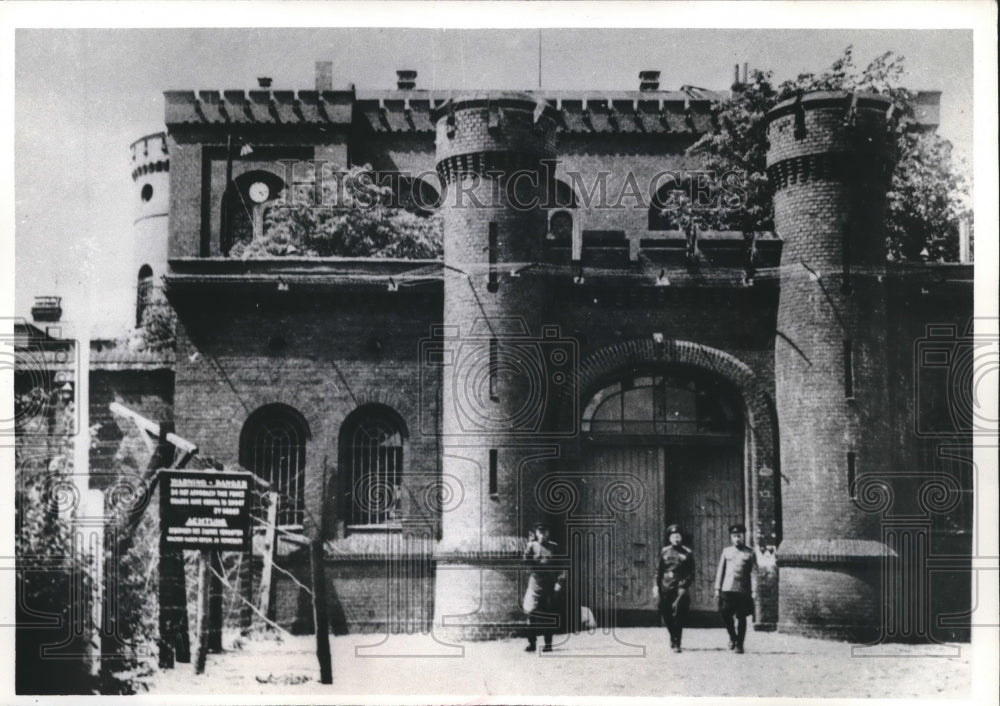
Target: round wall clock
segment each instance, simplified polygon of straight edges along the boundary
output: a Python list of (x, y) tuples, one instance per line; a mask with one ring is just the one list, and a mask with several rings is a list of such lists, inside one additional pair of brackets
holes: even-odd
[(249, 195), (252, 201), (256, 203), (262, 203), (268, 199), (270, 191), (267, 185), (262, 182), (256, 182), (251, 184), (248, 190)]

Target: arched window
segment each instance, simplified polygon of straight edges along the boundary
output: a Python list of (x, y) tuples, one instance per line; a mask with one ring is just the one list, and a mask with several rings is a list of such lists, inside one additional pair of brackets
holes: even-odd
[(390, 408), (380, 405), (368, 405), (353, 412), (342, 426), (340, 436), (340, 471), (343, 482), (343, 498), (342, 515), (349, 525), (379, 525), (388, 523), (395, 518), (399, 506), (407, 431), (402, 419)]
[(724, 381), (694, 370), (679, 369), (655, 374), (629, 376), (598, 390), (590, 399), (583, 412), (581, 427), (583, 432), (595, 434), (637, 434), (674, 436), (713, 435), (727, 436), (742, 433), (740, 409), (735, 391)]
[(563, 210), (555, 211), (550, 217), (549, 222), (549, 240), (568, 243), (572, 240), (573, 232), (573, 216), (569, 211)]
[(153, 291), (153, 273), (152, 269), (148, 264), (144, 264), (139, 270), (137, 280), (136, 319), (136, 327), (140, 326), (142, 322), (142, 318), (145, 311), (152, 299)]
[(577, 202), (575, 193), (572, 187), (564, 181), (556, 179), (552, 181), (548, 201), (548, 231), (546, 240), (553, 244), (569, 245), (573, 239), (574, 225), (574, 215), (572, 209), (577, 209)]
[(243, 427), (240, 440), (240, 464), (271, 484), (273, 491), (279, 493), (278, 525), (302, 525), (304, 517), (304, 482), (306, 458), (306, 442), (310, 435), (308, 426), (302, 415), (292, 408), (281, 404), (272, 404), (259, 409), (250, 415)]
[(263, 170), (252, 170), (244, 173), (233, 179), (224, 193), (222, 203), (222, 223), (220, 237), (220, 251), (227, 256), (237, 242), (247, 243), (263, 235), (264, 211), (266, 206), (277, 199), (284, 188), (284, 181), (273, 173)]

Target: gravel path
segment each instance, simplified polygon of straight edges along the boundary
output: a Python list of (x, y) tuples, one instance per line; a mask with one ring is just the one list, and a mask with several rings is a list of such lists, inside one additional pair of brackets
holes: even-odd
[(206, 675), (195, 676), (191, 664), (156, 673), (150, 686), (150, 694), (212, 694), (233, 693), (290, 696), (308, 694), (339, 696), (430, 694), (480, 701), (499, 696), (686, 696), (968, 698), (970, 693), (970, 645), (923, 646), (887, 645), (875, 650), (880, 656), (857, 656), (849, 644), (770, 633), (749, 633), (745, 655), (728, 652), (723, 630), (689, 629), (685, 633), (683, 654), (670, 652), (665, 630), (632, 627), (613, 634), (602, 633), (559, 636), (553, 653), (525, 654), (523, 640), (464, 643), (456, 646), (443, 645), (426, 636), (353, 635), (331, 638), (334, 668), (334, 685), (320, 685), (312, 636), (260, 639), (209, 657)]

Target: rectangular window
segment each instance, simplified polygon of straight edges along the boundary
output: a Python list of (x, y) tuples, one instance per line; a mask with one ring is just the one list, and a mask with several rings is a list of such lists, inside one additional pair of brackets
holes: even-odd
[(498, 494), (498, 453), (497, 449), (490, 449), (489, 454), (489, 493), (492, 498), (495, 498)]
[(488, 284), (488, 292), (495, 293), (499, 289), (497, 269), (496, 267), (498, 256), (498, 241), (497, 226), (496, 222), (489, 222), (488, 249), (488, 261), (489, 265)]
[(498, 338), (491, 338), (489, 344), (489, 390), (490, 400), (494, 402), (499, 400), (497, 387), (498, 365)]
[(850, 399), (854, 398), (853, 360), (852, 342), (849, 340), (844, 340), (843, 344), (844, 354), (844, 374), (845, 398)]
[(842, 280), (841, 290), (843, 294), (850, 294), (852, 290), (851, 281), (851, 233), (849, 229), (845, 227), (842, 238)]
[(847, 453), (847, 469), (849, 494), (852, 499), (856, 498), (855, 486), (856, 468), (856, 453), (852, 451)]

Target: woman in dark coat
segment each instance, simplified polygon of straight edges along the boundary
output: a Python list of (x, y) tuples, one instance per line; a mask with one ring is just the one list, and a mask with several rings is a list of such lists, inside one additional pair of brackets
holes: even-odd
[(558, 545), (549, 539), (549, 527), (543, 523), (536, 523), (522, 557), (532, 567), (523, 601), (523, 609), (528, 617), (528, 644), (526, 651), (532, 652), (536, 650), (537, 635), (542, 634), (544, 641), (543, 651), (548, 652), (552, 650), (552, 641), (557, 623), (566, 618), (560, 618), (562, 593), (565, 582), (565, 572), (555, 569), (545, 569), (546, 565), (550, 564), (558, 551)]

